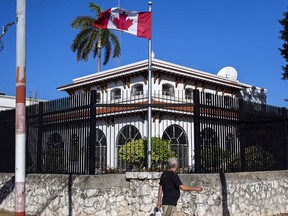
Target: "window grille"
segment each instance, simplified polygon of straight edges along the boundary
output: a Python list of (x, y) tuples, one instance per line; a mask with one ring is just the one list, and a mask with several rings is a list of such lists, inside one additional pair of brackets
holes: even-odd
[(168, 84), (163, 84), (162, 87), (162, 95), (169, 96), (174, 96), (175, 95), (174, 91), (174, 87), (172, 85)]
[(188, 139), (185, 131), (181, 126), (177, 125), (172, 125), (168, 127), (167, 127), (164, 132), (162, 136), (162, 139), (165, 139), (170, 141), (170, 145), (172, 150), (175, 152), (179, 162), (179, 166), (182, 168), (187, 167), (188, 165)]
[(200, 135), (202, 143), (202, 147), (208, 148), (213, 146), (217, 146), (218, 142), (217, 144), (217, 135), (215, 131), (216, 130), (214, 130), (210, 128), (205, 128), (201, 131)]
[(107, 142), (106, 137), (102, 130), (96, 128), (96, 139), (95, 146), (96, 144), (95, 153), (95, 167), (98, 168), (105, 168), (107, 163)]
[(64, 143), (60, 134), (58, 133), (53, 133), (49, 138), (49, 140), (46, 146), (45, 157), (46, 161), (46, 165), (44, 169), (44, 170), (49, 172), (53, 171), (55, 173), (61, 173), (63, 172), (64, 162)]
[(118, 88), (114, 89), (111, 91), (111, 100), (121, 99), (121, 90)]
[(78, 159), (79, 155), (79, 138), (76, 134), (72, 134), (71, 138), (70, 139), (70, 161), (73, 162), (78, 162), (79, 158)]
[(189, 100), (193, 99), (193, 90), (191, 89), (185, 89), (185, 99), (189, 99)]
[(134, 85), (132, 88), (132, 96), (133, 96), (143, 95), (143, 85), (141, 84), (136, 84), (138, 85)]
[(225, 148), (226, 148), (225, 150), (229, 152), (231, 152), (232, 148), (235, 147), (235, 136), (231, 133), (230, 133), (226, 136), (225, 141)]
[[(97, 128), (96, 129), (95, 134), (96, 132), (95, 141), (95, 168), (105, 168), (107, 163), (107, 144), (106, 137), (102, 130)], [(88, 154), (89, 156), (90, 146), (89, 147), (90, 140), (90, 134), (87, 139), (88, 141)]]

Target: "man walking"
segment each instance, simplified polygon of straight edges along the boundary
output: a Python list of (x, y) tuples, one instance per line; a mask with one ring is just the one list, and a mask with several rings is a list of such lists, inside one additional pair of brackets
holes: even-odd
[[(180, 196), (180, 189), (184, 191), (201, 191), (204, 189), (201, 187), (190, 187), (182, 184), (181, 180), (176, 172), (178, 168), (178, 162), (176, 158), (171, 158), (169, 161), (169, 170), (163, 172), (161, 176), (159, 185), (158, 194), (158, 201), (157, 206), (159, 210), (162, 205), (163, 212), (162, 216), (172, 216), (176, 215), (176, 208), (177, 202)], [(162, 199), (162, 195), (163, 193), (163, 197)]]

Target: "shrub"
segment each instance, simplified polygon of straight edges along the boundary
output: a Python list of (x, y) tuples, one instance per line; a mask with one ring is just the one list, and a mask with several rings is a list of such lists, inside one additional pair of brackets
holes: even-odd
[(219, 147), (207, 147), (209, 148), (204, 148), (201, 150), (202, 168), (204, 168), (206, 170), (212, 170), (216, 168), (220, 168), (220, 166), (224, 165), (225, 161), (225, 159), (229, 157), (229, 152), (228, 152), (224, 150)]
[[(147, 154), (148, 144), (148, 140), (149, 139), (145, 138), (143, 139), (135, 140), (131, 141), (124, 145), (120, 148), (118, 154), (121, 159), (130, 163), (130, 164), (138, 166), (140, 168), (147, 167), (147, 162), (148, 158)], [(162, 139), (158, 137), (152, 137), (151, 140), (151, 162), (152, 162), (154, 166), (158, 166), (167, 162), (169, 158), (174, 157), (175, 157), (175, 152), (172, 151), (169, 144), (169, 141), (167, 140)]]
[[(262, 147), (258, 146), (251, 146), (245, 148), (245, 158), (247, 170), (259, 171), (262, 170), (270, 170), (274, 168), (276, 163), (276, 162), (272, 154), (264, 150)], [(240, 154), (236, 154), (234, 159), (231, 163), (230, 167), (232, 167), (235, 169), (240, 169), (241, 167), (241, 158)]]

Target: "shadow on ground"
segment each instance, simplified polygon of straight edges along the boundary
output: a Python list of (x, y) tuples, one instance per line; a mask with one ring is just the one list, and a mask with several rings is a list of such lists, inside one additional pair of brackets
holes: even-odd
[(15, 178), (14, 176), (10, 178), (10, 180), (5, 183), (0, 189), (0, 204), (5, 200), (10, 193), (14, 190), (15, 184)]

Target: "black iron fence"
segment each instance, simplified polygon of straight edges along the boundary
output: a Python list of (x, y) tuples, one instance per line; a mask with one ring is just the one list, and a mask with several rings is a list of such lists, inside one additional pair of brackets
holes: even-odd
[[(195, 90), (188, 95), (175, 92), (154, 92), (152, 96), (152, 169), (161, 171), (169, 157), (178, 157), (181, 169), (186, 172), (213, 173), (222, 170), (226, 172), (287, 169), (288, 120), (287, 109), (243, 101), (236, 98), (205, 93)], [(109, 101), (99, 96), (94, 90), (90, 93), (82, 94), (47, 102), (41, 102), (35, 105), (27, 107), (26, 160), (28, 173), (65, 173), (88, 174), (119, 172), (124, 172), (128, 170), (147, 170), (147, 129), (148, 125), (147, 112), (148, 107), (147, 96), (143, 91), (131, 94), (114, 94)], [(15, 130), (15, 110), (0, 111), (0, 172), (14, 172)]]
[(5, 111), (0, 112), (0, 171), (3, 172), (14, 172), (15, 166), (15, 110), (6, 110), (8, 111), (3, 112)]

